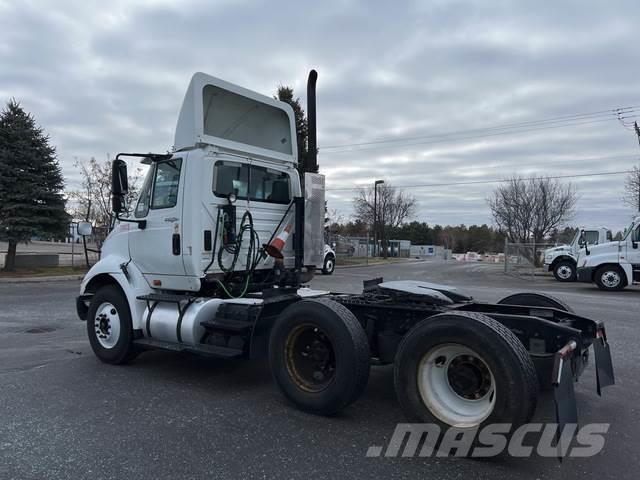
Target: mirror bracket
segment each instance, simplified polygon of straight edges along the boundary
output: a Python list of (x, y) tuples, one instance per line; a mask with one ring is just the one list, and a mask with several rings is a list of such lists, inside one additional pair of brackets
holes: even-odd
[(116, 212), (115, 216), (116, 220), (123, 222), (136, 223), (141, 230), (142, 230), (146, 229), (147, 224), (147, 220), (136, 220), (124, 218), (121, 218)]

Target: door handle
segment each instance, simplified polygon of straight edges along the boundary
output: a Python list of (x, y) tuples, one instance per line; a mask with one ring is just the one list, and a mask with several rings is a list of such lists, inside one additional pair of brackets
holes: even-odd
[(173, 255), (180, 255), (180, 234), (173, 234), (172, 239), (172, 251)]

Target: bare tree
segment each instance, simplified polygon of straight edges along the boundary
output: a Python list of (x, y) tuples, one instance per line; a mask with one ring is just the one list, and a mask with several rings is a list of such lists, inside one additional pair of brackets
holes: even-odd
[(637, 208), (640, 212), (640, 167), (635, 166), (631, 172), (627, 176), (625, 183), (625, 195), (624, 199), (625, 203), (629, 204), (633, 209)]
[[(111, 161), (108, 156), (105, 160), (101, 162), (92, 157), (87, 163), (76, 159), (74, 166), (81, 172), (81, 190), (69, 191), (68, 195), (72, 204), (71, 213), (75, 218), (88, 220), (93, 223), (97, 231), (102, 230), (106, 232), (111, 222)], [(142, 168), (138, 168), (128, 177), (129, 191), (127, 198), (127, 204), (132, 205), (138, 193), (138, 185), (142, 172)], [(97, 236), (96, 240), (100, 243), (102, 239)]]
[(540, 243), (555, 230), (573, 217), (577, 200), (577, 194), (572, 184), (562, 184), (559, 180), (546, 177), (536, 177), (529, 180), (514, 176), (505, 183), (497, 187), (487, 201), (492, 213), (493, 218), (497, 226), (506, 233), (510, 241), (524, 243), (532, 241)]
[[(415, 198), (401, 190), (399, 190), (387, 183), (378, 186), (377, 201), (376, 230), (377, 236), (381, 241), (383, 248), (383, 254), (386, 259), (387, 253), (387, 243), (386, 232), (388, 228), (394, 228), (399, 226), (414, 215), (417, 207), (417, 202)], [(354, 200), (355, 218), (366, 225), (371, 225), (373, 230), (374, 208), (374, 187), (370, 186), (360, 190)]]

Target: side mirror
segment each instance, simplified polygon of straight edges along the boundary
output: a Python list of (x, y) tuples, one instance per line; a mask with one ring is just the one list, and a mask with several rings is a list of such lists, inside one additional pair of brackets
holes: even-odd
[(583, 230), (581, 230), (578, 242), (580, 247), (581, 247), (585, 246), (587, 242), (586, 241), (585, 231)]
[(111, 186), (112, 202), (112, 211), (117, 214), (125, 212), (127, 209), (126, 200), (126, 196), (128, 192), (128, 184), (127, 165), (125, 161), (117, 159), (112, 162), (112, 182)]
[(88, 236), (92, 234), (92, 227), (91, 223), (84, 221), (82, 221), (77, 223), (77, 231), (78, 235), (83, 236)]

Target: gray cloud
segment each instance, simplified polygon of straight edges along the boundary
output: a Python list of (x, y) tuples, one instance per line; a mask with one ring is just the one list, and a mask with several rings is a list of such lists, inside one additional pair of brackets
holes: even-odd
[[(57, 147), (69, 189), (78, 184), (72, 160), (129, 150), (164, 151), (171, 146), (177, 114), (189, 79), (194, 71), (203, 71), (266, 94), (272, 94), (279, 83), (292, 85), (303, 98), (307, 69), (319, 69), (319, 144), (328, 146), (382, 139), (433, 135), (599, 110), (640, 103), (636, 88), (639, 75), (634, 33), (640, 7), (636, 2), (417, 1), (412, 3), (350, 1), (316, 2), (308, 4), (258, 1), (154, 1), (70, 2), (0, 2), (0, 101), (16, 96), (49, 133)], [(345, 152), (320, 149), (320, 160), (329, 188), (359, 187), (381, 177), (398, 186), (496, 179), (515, 173), (523, 175), (565, 175), (627, 169), (638, 162), (636, 137), (612, 118), (606, 122), (455, 141)], [(446, 224), (491, 222), (485, 201), (493, 184), (410, 189), (420, 202), (418, 220)], [(622, 204), (623, 176), (574, 178), (580, 197), (577, 223), (604, 223), (622, 229), (633, 212)], [(329, 206), (349, 215), (352, 191), (328, 191)]]

